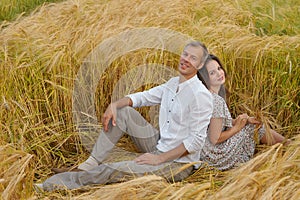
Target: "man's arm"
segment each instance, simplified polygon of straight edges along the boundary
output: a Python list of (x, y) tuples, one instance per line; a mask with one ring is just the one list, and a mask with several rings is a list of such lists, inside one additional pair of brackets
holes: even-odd
[(200, 93), (194, 100), (190, 105), (191, 105), (189, 116), (190, 116), (190, 122), (189, 120), (190, 128), (190, 133), (189, 137), (182, 141), (185, 147), (189, 153), (193, 153), (201, 150), (205, 142), (205, 140), (207, 136), (207, 130), (213, 110), (213, 102), (210, 94), (208, 93)]
[(102, 117), (103, 130), (106, 131), (108, 131), (108, 125), (110, 120), (112, 120), (112, 125), (115, 126), (116, 126), (117, 109), (122, 108), (126, 106), (132, 106), (133, 103), (131, 99), (132, 98), (126, 97), (123, 98), (118, 100), (110, 104), (107, 108), (105, 112)]
[(174, 160), (189, 154), (185, 147), (183, 143), (182, 142), (179, 146), (169, 151), (162, 153), (158, 155), (147, 153), (143, 154), (135, 159), (133, 160), (139, 164), (140, 164), (158, 165), (165, 162)]
[(158, 165), (164, 162), (175, 160), (182, 157), (200, 150), (204, 144), (207, 133), (207, 129), (212, 113), (213, 108), (213, 104), (211, 96), (208, 92), (204, 94), (202, 93), (192, 101), (189, 115), (191, 119), (189, 123), (191, 128), (189, 137), (182, 141), (180, 145), (170, 150), (158, 155), (153, 154), (149, 153), (146, 153), (138, 157), (134, 160), (139, 164), (143, 164)]
[(117, 109), (122, 108), (126, 106), (137, 107), (156, 105), (160, 103), (162, 94), (164, 89), (164, 85), (160, 85), (143, 92), (139, 92), (127, 95), (127, 96), (114, 102), (109, 105), (102, 117), (103, 130), (108, 132), (108, 125), (110, 121), (111, 119), (113, 124), (111, 125), (116, 126)]

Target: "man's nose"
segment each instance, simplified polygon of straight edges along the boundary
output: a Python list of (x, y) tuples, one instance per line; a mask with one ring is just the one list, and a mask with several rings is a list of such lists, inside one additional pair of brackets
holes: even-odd
[(190, 63), (191, 57), (192, 56), (187, 55), (184, 59), (188, 62)]

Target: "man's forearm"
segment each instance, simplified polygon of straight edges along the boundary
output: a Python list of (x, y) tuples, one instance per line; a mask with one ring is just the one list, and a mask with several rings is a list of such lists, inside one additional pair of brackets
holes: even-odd
[(126, 106), (132, 106), (133, 104), (132, 100), (130, 99), (132, 98), (126, 97), (123, 98), (118, 100), (112, 103), (113, 104), (114, 104), (116, 108), (122, 108)]
[(169, 151), (163, 153), (159, 155), (161, 159), (162, 162), (165, 162), (177, 159), (186, 155), (189, 154), (185, 147), (183, 143), (182, 142), (179, 146)]

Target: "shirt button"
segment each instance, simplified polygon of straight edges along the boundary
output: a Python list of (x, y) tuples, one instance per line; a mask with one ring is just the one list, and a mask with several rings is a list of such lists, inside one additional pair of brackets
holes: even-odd
[(174, 101), (174, 99), (171, 100)]
[(171, 112), (171, 110), (168, 111)]
[(166, 122), (169, 123), (169, 121)]

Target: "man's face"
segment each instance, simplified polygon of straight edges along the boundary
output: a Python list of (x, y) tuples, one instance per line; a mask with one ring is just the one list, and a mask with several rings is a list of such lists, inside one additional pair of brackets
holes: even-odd
[(201, 47), (199, 47), (187, 46), (183, 51), (180, 58), (179, 67), (179, 72), (188, 79), (189, 78), (190, 78), (196, 74), (198, 69), (199, 69), (203, 66), (202, 65), (200, 66), (201, 59), (203, 55), (203, 51)]

